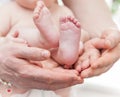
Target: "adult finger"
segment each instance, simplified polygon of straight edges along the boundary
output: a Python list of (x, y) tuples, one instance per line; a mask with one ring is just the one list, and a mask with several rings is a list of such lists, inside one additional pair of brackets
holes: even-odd
[[(94, 68), (98, 68), (102, 67), (107, 66), (110, 64), (114, 64), (120, 57), (120, 43), (119, 45), (112, 49), (108, 51), (103, 52), (102, 56), (97, 60), (95, 61), (91, 67)], [(107, 58), (107, 59), (106, 60), (106, 58)]]
[[(19, 73), (17, 74), (20, 74), (21, 77), (25, 77), (26, 79), (26, 77), (32, 80), (36, 80), (37, 81), (51, 84), (52, 83), (57, 83), (55, 82), (60, 83), (65, 83), (70, 82), (70, 83), (74, 81), (78, 81), (79, 82), (81, 80), (79, 76), (77, 75), (79, 74), (74, 71), (76, 70), (69, 70), (63, 69), (63, 71), (60, 67), (60, 70), (58, 67), (56, 71), (54, 67), (53, 71), (52, 69), (48, 69), (40, 68), (40, 67), (33, 64), (33, 65), (28, 62), (27, 61), (22, 59), (18, 59), (14, 58), (14, 61), (8, 60), (6, 61), (10, 63), (12, 62), (13, 65), (8, 67), (15, 71)], [(13, 64), (18, 64), (16, 65)]]
[(117, 29), (109, 29), (105, 31), (102, 33), (102, 34), (101, 38), (105, 39), (105, 44), (108, 48), (109, 49), (110, 49), (116, 46), (116, 44), (117, 46), (120, 41), (120, 31)]
[(81, 72), (82, 68), (81, 69), (82, 60), (81, 62), (80, 57), (77, 62), (76, 61), (74, 68), (75, 66), (75, 69), (79, 72)]
[(90, 66), (90, 62), (89, 58), (85, 58), (87, 59), (83, 61), (81, 65), (81, 69), (83, 70), (89, 67)]
[(41, 68), (36, 75), (36, 78), (35, 79), (39, 81), (40, 80), (46, 83), (46, 84), (61, 83), (71, 83), (75, 81), (78, 82), (82, 81), (81, 80), (81, 78), (77, 75), (76, 74), (73, 70), (73, 73), (70, 73), (69, 70), (66, 70), (64, 71), (69, 73), (59, 72), (62, 70), (57, 69), (57, 71), (55, 70), (50, 70)]
[(104, 49), (108, 48), (105, 43), (105, 39), (95, 38), (96, 39), (92, 39), (91, 42), (93, 46), (92, 48), (103, 49)]
[(19, 48), (19, 50), (16, 55), (17, 57), (27, 59), (29, 60), (40, 61), (47, 59), (50, 57), (50, 52), (47, 50), (33, 47), (29, 47), (25, 46), (23, 48), (23, 46)]
[(81, 77), (86, 78), (87, 78), (100, 75), (104, 73), (109, 70), (112, 66), (112, 65), (107, 66), (109, 67), (104, 67), (95, 69), (91, 68), (91, 67), (81, 72)]
[[(50, 84), (49, 83), (39, 82), (33, 81), (35, 82), (28, 80), (30, 81), (26, 81), (27, 83), (23, 86), (22, 84), (23, 87), (21, 88), (25, 87), (23, 88), (30, 89), (34, 89), (32, 88), (36, 89), (49, 90), (56, 90), (68, 87), (78, 84), (82, 84), (83, 83), (83, 79), (81, 82), (74, 81), (70, 83), (69, 82), (67, 83), (56, 83), (58, 82)], [(18, 87), (19, 87), (19, 86), (18, 85)]]
[[(62, 70), (57, 69), (57, 71), (55, 70), (52, 71), (47, 69), (39, 68), (40, 69), (35, 68), (31, 68), (31, 71), (29, 67), (29, 72), (24, 72), (23, 70), (22, 74), (25, 78), (27, 74), (27, 78), (29, 78), (29, 80), (32, 80), (37, 83), (43, 83), (42, 85), (38, 85), (37, 88), (39, 88), (40, 90), (41, 86), (44, 90), (44, 88), (47, 89), (58, 89), (63, 88), (77, 84), (79, 84), (83, 82), (83, 79), (76, 75), (77, 74), (73, 71), (72, 73), (72, 69), (70, 74), (69, 70), (64, 70), (66, 71), (65, 72), (69, 71), (67, 72), (69, 73), (59, 72)], [(36, 86), (34, 86), (35, 87), (36, 89)]]
[(92, 49), (91, 51), (90, 58), (90, 62), (91, 66), (100, 56), (100, 54), (99, 50), (95, 49)]

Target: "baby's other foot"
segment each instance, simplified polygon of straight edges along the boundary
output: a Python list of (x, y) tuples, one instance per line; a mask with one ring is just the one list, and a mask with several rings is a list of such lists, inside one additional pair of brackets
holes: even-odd
[(48, 45), (51, 47), (57, 47), (58, 46), (59, 34), (58, 30), (52, 18), (52, 15), (49, 10), (45, 5), (43, 1), (38, 1), (37, 5), (34, 11), (34, 14), (33, 19), (35, 24), (40, 32), (44, 38), (45, 40), (45, 45), (47, 42), (47, 46)]
[(57, 61), (65, 65), (65, 69), (66, 68), (72, 67), (70, 66), (75, 63), (78, 57), (79, 53), (79, 48), (80, 34), (81, 34), (80, 29), (80, 23), (75, 19), (71, 17), (63, 17), (65, 18), (61, 18), (60, 23), (60, 28), (61, 26), (60, 30), (61, 32), (60, 37), (59, 46), (57, 54)]

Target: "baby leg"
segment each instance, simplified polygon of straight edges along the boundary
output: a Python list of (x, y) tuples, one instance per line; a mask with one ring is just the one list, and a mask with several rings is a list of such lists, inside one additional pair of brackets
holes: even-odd
[(61, 23), (60, 26), (61, 27), (60, 30), (61, 30), (60, 35), (59, 46), (58, 50), (56, 54), (53, 54), (54, 59), (60, 63), (61, 64), (65, 64), (66, 69), (68, 67), (69, 67), (76, 62), (77, 59), (79, 54), (79, 48), (80, 34), (81, 34), (80, 30), (80, 26), (79, 22), (75, 19), (71, 17), (63, 17), (65, 18), (61, 18), (60, 23)]
[(45, 45), (47, 42), (47, 46), (48, 45), (51, 47), (57, 47), (58, 45), (59, 36), (59, 32), (56, 25), (55, 24), (52, 18), (52, 16), (50, 12), (46, 6), (45, 5), (43, 1), (38, 1), (37, 5), (34, 11), (34, 14), (33, 18), (34, 22), (38, 29), (41, 33), (45, 40)]

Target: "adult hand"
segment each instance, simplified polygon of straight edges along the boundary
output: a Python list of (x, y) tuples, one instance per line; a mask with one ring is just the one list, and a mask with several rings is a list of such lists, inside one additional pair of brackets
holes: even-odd
[[(120, 55), (119, 52), (120, 54), (119, 48), (120, 50), (120, 43), (119, 45), (120, 39), (120, 32), (117, 30), (111, 29), (113, 30), (108, 30), (104, 32), (103, 33), (101, 39), (97, 40), (99, 41), (93, 41), (95, 42), (91, 44), (94, 45), (95, 48), (94, 47), (94, 51), (96, 49), (97, 50), (101, 50), (102, 48), (103, 52), (102, 50), (100, 57), (96, 56), (98, 57), (96, 57), (94, 63), (93, 60), (90, 64), (90, 67), (86, 69), (81, 72), (81, 76), (84, 78), (95, 76), (99, 75), (109, 70), (118, 59), (119, 59)], [(106, 59), (107, 57), (107, 61)]]
[(99, 58), (88, 68), (81, 72), (81, 76), (85, 78), (90, 77), (97, 76), (109, 70), (113, 65), (120, 57), (120, 45), (119, 43), (116, 47), (110, 50), (103, 52), (100, 58)]
[(49, 52), (45, 50), (37, 48), (32, 47), (28, 47), (27, 45), (22, 43), (20, 44), (13, 42), (6, 38), (3, 38), (3, 39), (0, 44), (0, 78), (7, 82), (9, 82), (14, 86), (18, 88), (33, 89), (42, 89), (53, 90), (63, 88), (77, 84), (82, 83), (82, 81), (75, 70), (65, 70), (59, 67), (52, 69), (45, 69), (38, 66), (29, 62), (29, 60), (36, 61), (41, 61), (47, 59), (49, 56)]
[(96, 42), (96, 44), (95, 44), (98, 48), (107, 49), (111, 49), (118, 45), (120, 42), (120, 31), (116, 28), (110, 28), (106, 30), (102, 33), (102, 34), (100, 38), (103, 39), (104, 39), (104, 43), (101, 43), (100, 47), (98, 44), (100, 44)]

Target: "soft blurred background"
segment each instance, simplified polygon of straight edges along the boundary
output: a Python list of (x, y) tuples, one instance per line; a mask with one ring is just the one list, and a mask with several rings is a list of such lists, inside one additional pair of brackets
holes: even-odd
[[(107, 72), (97, 77), (93, 77), (93, 78), (86, 79), (84, 84), (75, 86), (72, 88), (71, 97), (120, 97), (120, 60), (118, 61), (117, 61), (111, 69)], [(106, 0), (107, 3), (113, 15), (113, 19), (120, 28), (120, 0)], [(31, 97), (40, 97), (38, 91), (39, 90), (34, 90), (29, 94), (32, 94), (28, 96)], [(0, 5), (4, 3), (9, 0), (0, 0)], [(54, 97), (53, 95), (49, 95), (48, 91), (46, 94), (47, 96), (45, 97)], [(62, 4), (61, 0), (58, 0), (60, 5), (62, 5)], [(22, 97), (24, 96), (20, 96), (18, 97)], [(42, 95), (41, 97), (43, 97)]]

